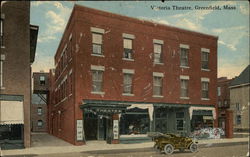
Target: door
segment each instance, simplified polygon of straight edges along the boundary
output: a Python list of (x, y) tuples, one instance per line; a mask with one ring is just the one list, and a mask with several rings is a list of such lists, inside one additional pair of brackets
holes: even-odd
[(106, 138), (106, 124), (107, 126), (106, 121), (107, 121), (106, 118), (100, 117), (98, 117), (98, 140), (105, 140)]

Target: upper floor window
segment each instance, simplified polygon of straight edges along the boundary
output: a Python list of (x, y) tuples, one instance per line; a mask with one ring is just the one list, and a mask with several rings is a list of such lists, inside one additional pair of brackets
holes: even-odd
[(4, 47), (4, 14), (1, 14), (0, 25), (0, 37), (1, 35), (0, 42), (0, 46), (3, 47)]
[(38, 128), (39, 127), (43, 127), (43, 121), (42, 120), (38, 120), (37, 123)]
[(162, 63), (163, 61), (162, 57), (163, 45), (164, 42), (161, 40), (155, 39), (153, 40), (154, 46), (154, 63)]
[(236, 121), (237, 125), (240, 125), (241, 123), (241, 115), (236, 115)]
[(182, 76), (180, 77), (181, 83), (181, 93), (180, 97), (183, 98), (188, 98), (189, 96), (188, 92), (188, 88), (189, 76)]
[(202, 48), (201, 51), (201, 65), (202, 67), (200, 68), (205, 69), (209, 69), (209, 54), (210, 50), (208, 49)]
[(0, 90), (3, 86), (3, 62), (5, 59), (5, 55), (1, 54), (0, 55)]
[(45, 85), (45, 76), (40, 76), (40, 85)]
[(123, 54), (123, 58), (128, 59), (133, 59), (133, 39), (135, 39), (135, 36), (131, 34), (122, 33), (124, 34), (122, 34), (123, 38), (123, 46), (124, 50)]
[(91, 27), (92, 37), (92, 47), (93, 51), (92, 54), (101, 55), (103, 55), (102, 45), (103, 43), (103, 35), (105, 31), (104, 30), (104, 29), (99, 28)]
[(123, 69), (123, 77), (124, 75), (123, 80), (123, 94), (132, 94), (133, 92), (133, 78), (134, 70), (127, 69)]
[(124, 58), (128, 59), (132, 59), (133, 58), (132, 55), (132, 39), (125, 39), (124, 37), (123, 41), (124, 49)]
[(103, 92), (103, 75), (104, 67), (102, 66), (97, 66), (91, 65), (92, 75), (92, 92), (96, 93)]
[(37, 109), (37, 113), (38, 115), (42, 115), (42, 107), (38, 107)]
[(236, 110), (238, 111), (242, 110), (241, 109), (240, 103), (236, 103)]
[(222, 106), (221, 101), (218, 101), (218, 107), (221, 107)]
[(92, 38), (93, 50), (93, 54), (103, 55), (102, 54), (102, 34), (92, 33)]
[(162, 87), (163, 77), (163, 73), (154, 73), (153, 76), (153, 96), (162, 96)]
[(202, 94), (202, 98), (207, 99), (209, 99), (209, 79), (207, 78), (202, 78), (201, 81), (201, 86)]
[(189, 45), (180, 44), (180, 66), (184, 67), (188, 67), (189, 65), (189, 56), (188, 58), (189, 54)]

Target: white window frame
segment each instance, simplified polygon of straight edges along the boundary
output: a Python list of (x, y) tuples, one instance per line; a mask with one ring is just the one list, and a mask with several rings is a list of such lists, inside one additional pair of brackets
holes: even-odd
[(4, 26), (5, 14), (1, 13), (0, 24), (0, 29), (1, 27), (0, 32), (0, 36), (1, 40), (0, 44), (1, 48), (5, 48), (4, 37)]
[[(163, 82), (164, 74), (162, 73), (157, 72), (153, 72), (153, 97), (157, 97), (162, 98), (163, 96)], [(160, 95), (156, 94), (155, 93), (154, 91), (156, 90), (155, 87), (160, 87)], [(158, 80), (158, 78), (162, 79), (159, 81), (162, 81), (158, 84), (154, 84), (156, 83), (156, 79), (155, 81), (156, 77)]]
[[(201, 69), (204, 71), (210, 71), (209, 68), (209, 56), (210, 50), (206, 48), (201, 48)], [(206, 59), (207, 64), (207, 68), (203, 68), (202, 65), (203, 67), (203, 62), (205, 62), (205, 60), (203, 60), (203, 53), (206, 53), (207, 55), (207, 61)]]
[[(134, 96), (133, 91), (133, 74), (135, 73), (123, 73), (123, 94), (121, 95), (128, 96)], [(126, 89), (128, 85), (130, 89), (130, 92), (126, 92)], [(126, 84), (126, 80), (128, 80), (128, 79), (125, 78), (127, 78), (126, 75), (130, 77), (128, 78), (130, 79), (128, 84), (127, 82)]]
[[(201, 99), (204, 100), (210, 100), (209, 95), (209, 89), (210, 79), (208, 78), (201, 78)], [(207, 83), (208, 84), (207, 89), (208, 87), (207, 91), (208, 93), (207, 92), (208, 97), (204, 98), (206, 97), (203, 97), (203, 90), (204, 92), (203, 87), (203, 83)]]
[[(91, 69), (92, 81), (92, 86), (91, 93), (94, 94), (100, 94), (102, 95), (106, 93), (103, 92), (104, 78), (104, 74), (105, 68), (106, 67), (102, 66), (91, 65)], [(94, 91), (93, 84), (94, 86), (94, 82), (99, 82), (97, 81), (101, 82), (101, 91)], [(101, 75), (102, 80), (94, 80), (93, 76), (95, 71), (99, 73), (100, 72), (102, 73), (102, 77)]]
[(6, 89), (4, 88), (3, 79), (3, 63), (5, 59), (5, 55), (3, 54), (1, 54), (0, 59), (0, 89)]
[[(185, 68), (189, 68), (189, 49), (190, 49), (189, 45), (184, 44), (180, 44), (180, 67)], [(185, 57), (182, 57), (182, 49), (185, 49), (186, 50), (185, 53), (186, 54)], [(182, 60), (185, 59), (187, 60), (187, 65), (181, 65), (183, 64)]]

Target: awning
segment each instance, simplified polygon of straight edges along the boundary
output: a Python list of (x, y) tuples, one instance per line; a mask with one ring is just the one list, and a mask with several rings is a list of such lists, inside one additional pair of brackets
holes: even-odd
[(24, 114), (23, 105), (23, 101), (2, 101), (1, 99), (0, 104), (0, 125), (8, 124), (6, 125), (13, 124), (24, 124)]
[(213, 120), (214, 119), (216, 119), (216, 115), (215, 108), (213, 107), (199, 107), (191, 106), (189, 109), (190, 119), (192, 119), (193, 113), (193, 111), (197, 110), (212, 111)]
[(136, 108), (144, 109), (148, 109), (149, 117), (151, 122), (153, 120), (153, 116), (154, 108), (153, 104), (132, 104), (131, 106), (127, 107), (127, 109)]

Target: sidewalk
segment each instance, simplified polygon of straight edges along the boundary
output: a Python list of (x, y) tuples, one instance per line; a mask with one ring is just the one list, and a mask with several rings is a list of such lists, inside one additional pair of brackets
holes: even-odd
[[(96, 151), (111, 150), (121, 150), (149, 148), (152, 148), (154, 144), (153, 142), (138, 143), (132, 144), (107, 144), (106, 141), (90, 141), (85, 144), (87, 145), (79, 146), (75, 146), (53, 136), (46, 134), (35, 134), (37, 135), (32, 135), (32, 146), (33, 147), (24, 149), (8, 150), (2, 150), (2, 157), (9, 155), (37, 155), (46, 154), (61, 153), (82, 152)], [(225, 146), (241, 144), (247, 144), (249, 140), (248, 136), (247, 138), (243, 138), (223, 139), (215, 139), (203, 140), (199, 140), (199, 148), (210, 147)]]

